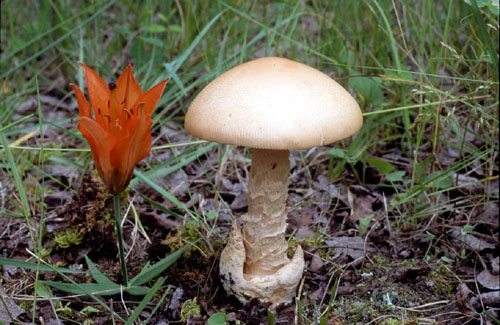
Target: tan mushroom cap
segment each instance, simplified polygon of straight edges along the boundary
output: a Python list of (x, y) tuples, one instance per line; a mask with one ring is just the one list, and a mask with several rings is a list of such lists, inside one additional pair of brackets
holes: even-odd
[(186, 131), (192, 135), (209, 141), (265, 149), (285, 150), (294, 149), (302, 149), (329, 144), (352, 135), (359, 130), (363, 122), (361, 111), (357, 103), (345, 89), (327, 75), (309, 66), (287, 59), (275, 57), (265, 57), (239, 65), (227, 71), (211, 82), (202, 90), (189, 107), (185, 121)]

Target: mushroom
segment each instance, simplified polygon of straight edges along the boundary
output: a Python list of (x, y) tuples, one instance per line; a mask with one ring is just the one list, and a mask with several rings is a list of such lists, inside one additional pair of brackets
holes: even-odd
[(288, 246), (285, 239), (287, 209), (286, 204), (289, 180), (289, 150), (310, 148), (329, 144), (352, 135), (359, 130), (363, 122), (359, 106), (347, 91), (327, 75), (309, 66), (283, 58), (265, 57), (239, 65), (227, 71), (211, 82), (198, 94), (188, 109), (185, 120), (185, 130), (192, 135), (210, 141), (253, 148), (248, 190), (248, 212), (242, 216), (243, 230), (234, 220), (228, 243), (221, 254), (220, 271), (224, 288), (244, 303), (254, 298), (271, 303), (273, 308), (282, 303), (290, 302), (301, 279), (305, 263), (302, 248), (298, 246), (291, 260), (287, 255)]

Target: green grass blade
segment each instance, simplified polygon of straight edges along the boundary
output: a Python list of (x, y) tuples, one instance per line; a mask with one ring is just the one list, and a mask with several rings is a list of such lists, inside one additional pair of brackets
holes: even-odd
[[(43, 156), (44, 152), (44, 140), (43, 121), (43, 117), (41, 107), (39, 87), (38, 81), (38, 77), (35, 77), (36, 90), (37, 96), (37, 100), (38, 120), (40, 135), (40, 146), (41, 150), (39, 151), (38, 160), (38, 173), (37, 178), (39, 178), (41, 173), (44, 168), (44, 160)], [(44, 210), (45, 182), (45, 177), (41, 176), (41, 190), (39, 202), (40, 202), (40, 216), (39, 227), (38, 234), (39, 232), (38, 241), (37, 252), (39, 253), (42, 248), (43, 235), (45, 226), (44, 214)], [(36, 307), (38, 292), (37, 292), (39, 280), (40, 262), (40, 258), (37, 261), (37, 266), (35, 278), (35, 294), (33, 304), (33, 315), (32, 320), (34, 324), (36, 317)]]
[(77, 284), (61, 282), (51, 281), (44, 281), (42, 282), (58, 290), (74, 294), (89, 295), (91, 294), (103, 296), (107, 296), (119, 294), (121, 289), (120, 285), (113, 283), (109, 284), (89, 283), (83, 283)]
[(189, 215), (195, 220), (197, 219), (195, 215), (187, 208), (186, 208), (184, 204), (173, 195), (155, 183), (141, 172), (136, 169), (135, 171), (134, 169), (134, 175), (144, 182), (160, 194), (169, 201), (176, 205), (179, 209), (184, 211)]
[[(197, 159), (204, 154), (211, 150), (217, 143), (212, 143), (208, 145), (188, 154), (176, 156), (176, 163), (172, 166), (167, 168), (162, 164), (149, 171), (144, 173), (144, 176), (151, 180), (166, 176), (182, 168)], [(130, 182), (130, 186), (134, 186), (139, 183), (139, 179), (135, 178)]]
[(275, 317), (273, 312), (269, 310), (267, 312), (267, 324), (270, 325), (275, 325)]
[(126, 325), (130, 325), (134, 323), (134, 322), (138, 317), (142, 311), (153, 298), (153, 297), (163, 284), (165, 280), (165, 277), (159, 277), (152, 287), (151, 288), (144, 297), (143, 299), (137, 307), (134, 312), (129, 318), (126, 323)]
[(471, 1), (472, 6), (471, 6), (479, 31), (479, 36), (482, 42), (486, 45), (486, 49), (489, 54), (490, 58), (493, 63), (495, 69), (495, 73), (498, 81), (499, 71), (499, 62), (498, 55), (492, 42), (490, 37), (487, 32), (487, 27), (482, 16), (476, 0)]
[(147, 268), (145, 268), (135, 277), (130, 281), (130, 286), (139, 286), (151, 280), (157, 276), (165, 270), (170, 266), (189, 248), (194, 244), (189, 244), (169, 255), (153, 265)]
[(58, 290), (74, 294), (86, 295), (90, 296), (94, 295), (105, 296), (110, 296), (120, 294), (122, 291), (130, 293), (133, 295), (144, 295), (148, 293), (150, 289), (145, 287), (133, 287), (125, 288), (122, 286), (112, 282), (112, 283), (103, 284), (95, 283), (69, 283), (53, 281), (43, 281), (42, 283), (46, 284)]
[[(37, 268), (37, 264), (18, 260), (0, 257), (0, 265), (4, 265), (22, 268), (32, 270), (36, 270)], [(40, 265), (39, 270), (42, 271), (56, 272), (60, 273), (79, 274), (84, 274), (88, 272), (83, 271), (57, 267), (51, 267), (44, 265)]]
[[(103, 301), (98, 297), (92, 293), (87, 290), (79, 284), (65, 274), (61, 272), (58, 272), (58, 274), (75, 286), (80, 288), (84, 293), (85, 294), (89, 296), (109, 312), (113, 314), (116, 318), (123, 322), (125, 322), (125, 320), (118, 314), (113, 310)], [(46, 263), (41, 260), (40, 261), (42, 262), (53, 271), (57, 272), (57, 269)], [(41, 282), (44, 283), (46, 282)]]
[(33, 117), (33, 114), (29, 114), (29, 115), (23, 117), (9, 124), (4, 127), (0, 128), (0, 132), (6, 132), (8, 131), (17, 125), (18, 125), (28, 120), (32, 117)]
[(161, 306), (162, 306), (165, 299), (167, 295), (171, 292), (172, 287), (173, 286), (169, 285), (160, 299), (158, 300), (156, 305), (148, 317), (142, 324), (149, 324), (150, 319), (151, 319), (160, 307)]
[(13, 177), (15, 185), (21, 201), (21, 205), (23, 214), (25, 218), (26, 224), (28, 228), (33, 247), (37, 246), (33, 232), (31, 228), (31, 214), (30, 207), (26, 193), (13, 156), (8, 144), (8, 142), (4, 132), (0, 133), (3, 146), (4, 146), (9, 166), (10, 172)]
[(87, 255), (85, 255), (85, 259), (89, 270), (89, 272), (94, 280), (99, 284), (109, 285), (114, 284), (111, 280), (98, 269), (93, 263)]

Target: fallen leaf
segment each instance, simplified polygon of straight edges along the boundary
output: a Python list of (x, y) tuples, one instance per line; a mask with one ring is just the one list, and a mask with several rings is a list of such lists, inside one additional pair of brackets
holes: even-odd
[[(340, 253), (343, 255), (351, 257), (352, 259), (356, 259), (365, 255), (364, 246), (364, 239), (359, 236), (354, 237), (339, 237), (332, 239), (334, 240), (329, 240), (325, 241), (326, 245), (331, 248), (334, 248), (336, 253)], [(366, 248), (366, 253), (376, 253), (375, 249), (367, 243)]]
[(492, 275), (489, 271), (485, 269), (477, 275), (477, 281), (484, 287), (493, 290), (499, 290), (500, 288), (500, 279), (497, 274), (497, 276)]
[(238, 210), (244, 208), (248, 206), (248, 198), (247, 194), (243, 192), (237, 195), (236, 195), (232, 202), (230, 206), (232, 210)]
[(181, 307), (181, 299), (182, 299), (184, 295), (184, 291), (181, 287), (177, 287), (173, 293), (167, 308), (169, 310), (175, 310)]
[(23, 309), (16, 304), (13, 299), (12, 299), (8, 296), (6, 294), (0, 286), (0, 295), (2, 296), (2, 300), (0, 303), (0, 324), (2, 320), (3, 321), (17, 320), (17, 319), (21, 314), (25, 313), (24, 309)]
[(297, 239), (301, 239), (313, 237), (315, 234), (315, 232), (311, 229), (308, 227), (302, 227), (296, 232), (295, 237)]
[(470, 302), (473, 307), (478, 310), (482, 310), (482, 304), (486, 307), (499, 307), (500, 305), (500, 291), (495, 291), (491, 292), (483, 293), (472, 298), (471, 298)]
[(323, 267), (324, 263), (320, 256), (316, 253), (314, 253), (309, 266), (309, 270), (310, 270), (313, 272), (319, 272), (322, 267)]
[(451, 174), (455, 183), (456, 180), (457, 185), (465, 189), (475, 192), (483, 190), (484, 186), (477, 178), (462, 174), (458, 174), (453, 172)]
[(487, 249), (495, 249), (495, 245), (494, 245), (476, 237), (470, 234), (468, 234), (462, 235), (460, 231), (461, 230), (455, 229), (453, 230), (452, 230), (451, 234), (458, 242), (466, 245), (471, 249), (478, 251), (481, 251)]
[(468, 288), (466, 284), (462, 283), (460, 283), (457, 288), (457, 291), (455, 295), (455, 298), (459, 307), (464, 310), (470, 311), (473, 310), (473, 309), (470, 303), (470, 299), (469, 297), (473, 295), (473, 292)]
[(500, 269), (500, 264), (499, 266), (500, 258), (498, 256), (492, 260), (491, 261), (491, 266), (494, 273), (499, 273)]

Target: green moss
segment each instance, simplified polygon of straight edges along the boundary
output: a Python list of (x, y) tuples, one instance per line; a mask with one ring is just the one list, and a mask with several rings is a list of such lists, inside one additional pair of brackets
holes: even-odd
[[(311, 247), (316, 248), (325, 245), (324, 239), (324, 235), (320, 233), (315, 233), (313, 236), (300, 239), (294, 238), (296, 237), (291, 237), (288, 241), (288, 245), (287, 255), (290, 259), (295, 252), (298, 245)], [(320, 248), (315, 251), (321, 258), (326, 260), (330, 260), (333, 255), (333, 249), (326, 249)]]
[(206, 270), (212, 268), (217, 253), (221, 251), (225, 242), (216, 235), (210, 236), (210, 246), (205, 239), (199, 239), (205, 230), (197, 224), (193, 222), (186, 222), (183, 227), (174, 232), (170, 232), (161, 244), (168, 246), (170, 252), (174, 252), (188, 244), (197, 241), (196, 244), (187, 249), (183, 254), (181, 263), (177, 263), (170, 268), (170, 271), (180, 277), (184, 281), (192, 283), (205, 283), (209, 274)]
[(303, 245), (307, 245), (311, 247), (318, 247), (324, 245), (324, 238), (323, 234), (319, 233), (315, 233), (313, 236), (304, 238), (300, 240), (300, 244)]
[[(386, 259), (382, 256), (372, 256), (368, 262), (363, 264), (355, 273), (362, 277), (355, 280), (356, 291), (350, 296), (340, 297), (335, 300), (331, 308), (330, 314), (348, 323), (367, 323), (382, 315), (398, 314), (395, 306), (404, 307), (424, 304), (437, 299), (449, 297), (453, 291), (452, 281), (453, 275), (443, 263), (430, 265), (420, 260), (410, 259), (403, 261), (394, 262)], [(395, 270), (404, 267), (419, 269), (432, 268), (428, 274), (419, 276), (417, 278), (401, 281), (394, 278), (393, 274)], [(405, 316), (406, 320), (412, 321), (417, 318), (430, 316), (424, 312), (408, 312)], [(381, 324), (401, 324), (401, 320), (396, 317), (392, 317), (381, 320)]]
[(447, 296), (451, 296), (454, 289), (453, 283), (448, 279), (453, 277), (453, 274), (441, 263), (436, 269), (429, 273), (426, 277), (426, 281), (432, 281), (432, 285), (433, 289), (437, 294)]
[(51, 254), (52, 250), (51, 248), (47, 248), (43, 247), (39, 250), (38, 254), (40, 257), (40, 259), (44, 260)]
[(393, 318), (386, 318), (383, 322), (382, 324), (387, 325), (397, 325), (401, 324), (401, 321), (397, 319)]
[(334, 252), (334, 249), (330, 248), (326, 249), (317, 249), (316, 252), (323, 260), (327, 260), (327, 261), (331, 260), (332, 257)]
[(22, 302), (18, 303), (19, 307), (20, 307), (27, 312), (28, 312), (32, 311), (33, 307), (33, 303), (28, 301), (20, 301)]
[(293, 255), (296, 249), (299, 244), (299, 242), (295, 237), (291, 237), (288, 241), (287, 257), (292, 258)]
[(83, 235), (79, 229), (75, 227), (68, 227), (70, 228), (65, 228), (55, 232), (53, 242), (54, 240), (54, 242), (58, 248), (62, 248), (64, 249), (69, 247), (72, 245), (79, 245), (83, 239)]
[(201, 310), (198, 304), (197, 303), (197, 299), (195, 296), (193, 299), (185, 301), (182, 306), (181, 309), (181, 321), (185, 323), (191, 315), (199, 315), (201, 314)]
[[(200, 238), (200, 228), (195, 222), (186, 222), (183, 227), (176, 232), (172, 232), (168, 234), (166, 239), (162, 241), (163, 244), (168, 246), (172, 252), (184, 247), (188, 243), (192, 243), (196, 241)], [(198, 258), (202, 255), (206, 259), (213, 256), (213, 252), (217, 252), (222, 247), (224, 243), (222, 239), (218, 239), (216, 236), (212, 236), (210, 243), (212, 250), (208, 247), (207, 243), (203, 240), (198, 241), (196, 245), (188, 249), (183, 255), (185, 259)]]

